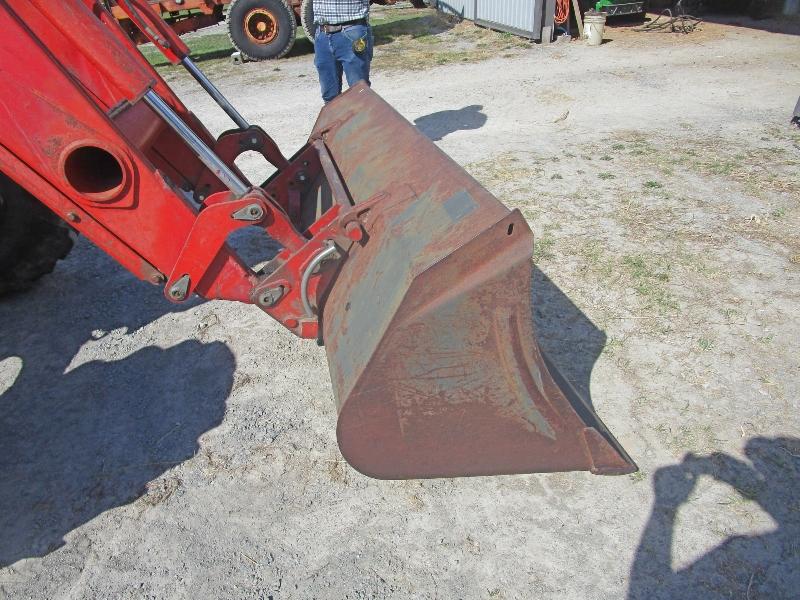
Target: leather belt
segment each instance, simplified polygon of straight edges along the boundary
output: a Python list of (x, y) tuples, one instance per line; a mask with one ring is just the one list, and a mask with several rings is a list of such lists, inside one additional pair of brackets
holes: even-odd
[(367, 26), (369, 24), (367, 19), (359, 19), (351, 21), (335, 24), (320, 24), (319, 26), (323, 32), (328, 33), (334, 33), (339, 32), (345, 27), (353, 25), (363, 25)]

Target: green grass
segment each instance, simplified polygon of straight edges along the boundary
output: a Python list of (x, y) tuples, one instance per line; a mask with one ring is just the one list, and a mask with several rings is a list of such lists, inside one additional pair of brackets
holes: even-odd
[(718, 177), (731, 180), (743, 185), (746, 191), (756, 197), (766, 199), (770, 192), (797, 196), (800, 192), (800, 181), (796, 176), (800, 161), (785, 143), (793, 140), (785, 138), (785, 131), (768, 141), (783, 143), (784, 147), (749, 147), (745, 149), (726, 140), (711, 136), (704, 137), (674, 138), (656, 145), (642, 132), (627, 132), (618, 136), (620, 140), (614, 144), (629, 148), (627, 155), (631, 162), (630, 167), (647, 168), (648, 172), (654, 169), (667, 177), (686, 172), (702, 177)]
[(578, 256), (583, 260), (580, 269), (583, 273), (590, 272), (595, 276), (607, 281), (612, 277), (617, 269), (614, 261), (603, 243), (595, 239), (584, 244), (578, 248)]
[(635, 483), (638, 483), (643, 481), (647, 479), (647, 474), (644, 472), (640, 470), (633, 473), (629, 475), (629, 479)]
[[(235, 51), (226, 32), (191, 37), (184, 40), (190, 48), (191, 57), (197, 62), (201, 62), (216, 59), (227, 58)], [(145, 58), (155, 67), (163, 67), (171, 65), (158, 50), (150, 44), (139, 47)]]
[(784, 207), (780, 207), (771, 211), (771, 216), (777, 219), (781, 219), (786, 216), (786, 210)]
[(496, 57), (502, 52), (502, 56), (513, 56), (512, 51), (528, 47), (529, 43), (523, 39), (478, 27), (467, 21), (458, 23), (434, 11), (402, 11), (387, 9), (381, 13), (388, 16), (397, 11), (420, 16), (380, 23), (375, 20), (374, 31), (377, 49), (373, 63), (378, 70), (420, 70), (443, 65), (481, 61)]
[(709, 337), (700, 337), (698, 340), (698, 346), (704, 351), (710, 351), (714, 346), (714, 340)]
[(678, 302), (666, 288), (665, 284), (670, 281), (670, 273), (671, 263), (667, 258), (656, 255), (635, 254), (623, 256), (622, 265), (631, 282), (633, 288), (637, 295), (644, 303), (645, 310), (656, 310), (659, 314), (672, 313), (679, 310)]
[(738, 309), (730, 308), (726, 308), (721, 311), (723, 316), (727, 322), (731, 322), (738, 319), (738, 318), (741, 313)]
[[(466, 21), (458, 23), (433, 10), (373, 7), (372, 21), (376, 50), (373, 62), (376, 69), (385, 70), (399, 69), (406, 70), (419, 70), (447, 64), (482, 61), (497, 56), (499, 50), (510, 56), (514, 54), (506, 52), (528, 47), (529, 43), (522, 38), (477, 27)], [(187, 36), (185, 40), (195, 61), (209, 63), (206, 67), (226, 64), (234, 49), (226, 32)], [(287, 57), (311, 56), (313, 49), (302, 28), (298, 27), (296, 44)], [(169, 64), (154, 47), (148, 45), (141, 48), (146, 58), (158, 69), (169, 68)]]
[[(379, 12), (379, 18), (373, 18), (373, 29), (376, 46), (393, 42), (394, 40), (407, 35), (419, 40), (424, 45), (436, 44), (434, 33), (449, 26), (437, 26), (431, 20), (441, 20), (435, 15), (431, 16), (431, 11), (399, 10), (384, 10)], [(184, 40), (189, 47), (192, 59), (198, 62), (227, 60), (235, 50), (225, 30), (224, 32), (201, 35), (185, 36)], [(295, 45), (288, 56), (313, 55), (313, 48), (302, 27), (298, 25)], [(155, 67), (166, 67), (171, 65), (156, 48), (149, 44), (139, 47), (143, 55)]]
[(665, 282), (669, 281), (669, 264), (665, 261), (659, 258), (654, 258), (639, 254), (640, 255), (628, 255), (623, 258), (623, 263), (628, 269), (633, 280), (654, 279), (660, 282)]
[(604, 355), (612, 358), (622, 349), (624, 344), (624, 340), (611, 336), (607, 340), (601, 352)]
[(682, 425), (676, 426), (674, 422), (657, 424), (653, 429), (661, 436), (663, 441), (670, 450), (677, 455), (687, 452), (703, 453), (712, 451), (717, 449), (720, 441), (717, 437), (711, 425)]
[(535, 239), (533, 256), (534, 262), (538, 262), (554, 258), (553, 247), (555, 244), (555, 240), (545, 231), (542, 236)]

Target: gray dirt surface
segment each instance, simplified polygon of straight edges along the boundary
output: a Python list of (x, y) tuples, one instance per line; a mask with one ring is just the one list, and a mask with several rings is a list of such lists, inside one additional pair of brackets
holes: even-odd
[[(800, 36), (716, 23), (687, 37), (611, 30), (609, 43), (595, 49), (578, 42), (526, 48), (482, 62), (374, 73), (373, 87), (509, 206), (521, 209), (536, 233), (536, 280), (532, 298), (540, 344), (583, 393), (642, 469), (637, 475), (607, 478), (575, 473), (450, 480), (382, 482), (365, 478), (345, 464), (336, 447), (334, 407), (324, 349), (289, 334), (253, 307), (218, 301), (171, 306), (155, 287), (139, 282), (85, 240), (33, 292), (0, 302), (0, 598), (590, 598), (796, 598), (800, 583), (800, 376), (800, 133), (787, 125), (800, 90)], [(311, 55), (281, 61), (213, 68), (217, 84), (251, 122), (260, 123), (289, 155), (301, 146), (321, 105)], [(222, 112), (180, 71), (167, 69), (167, 77), (193, 111), (217, 134), (230, 126)], [(248, 257), (265, 248), (246, 234), (236, 240)], [(253, 176), (268, 172), (256, 158), (247, 157), (241, 164)]]

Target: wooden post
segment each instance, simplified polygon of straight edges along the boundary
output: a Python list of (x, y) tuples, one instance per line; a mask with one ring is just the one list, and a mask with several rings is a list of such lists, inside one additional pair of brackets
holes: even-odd
[(541, 40), (543, 44), (550, 44), (553, 40), (554, 30), (555, 10), (556, 0), (543, 0), (544, 9), (542, 35)]
[(583, 39), (584, 35), (583, 26), (582, 16), (580, 7), (579, 0), (572, 0), (573, 9), (575, 13), (575, 16), (578, 28), (580, 39)]

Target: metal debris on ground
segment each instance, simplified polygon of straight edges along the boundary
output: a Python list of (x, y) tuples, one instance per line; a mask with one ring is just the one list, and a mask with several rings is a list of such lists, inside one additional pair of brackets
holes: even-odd
[(634, 31), (649, 32), (659, 32), (682, 33), (687, 34), (693, 32), (702, 22), (702, 20), (692, 15), (685, 13), (680, 0), (679, 0), (672, 9), (666, 9), (655, 19), (647, 23), (640, 27), (635, 28)]

